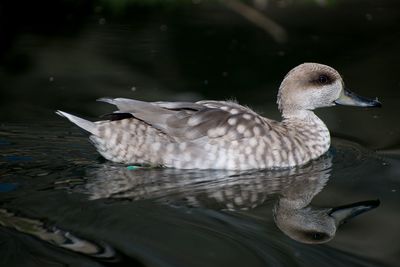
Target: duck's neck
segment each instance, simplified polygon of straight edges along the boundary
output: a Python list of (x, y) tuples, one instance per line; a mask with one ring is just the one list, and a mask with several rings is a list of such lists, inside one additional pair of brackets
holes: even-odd
[(322, 120), (315, 115), (313, 111), (307, 110), (291, 110), (289, 111), (283, 111), (282, 114), (283, 119), (282, 123), (287, 127), (287, 130), (293, 134), (302, 144), (309, 158), (313, 159), (317, 158), (323, 154), (329, 149), (330, 143), (330, 135), (328, 129)]
[(313, 111), (309, 110), (283, 110), (282, 112), (283, 122), (288, 122), (293, 121), (300, 122), (300, 121), (305, 123), (309, 122), (313, 122), (316, 120), (320, 120), (315, 114)]

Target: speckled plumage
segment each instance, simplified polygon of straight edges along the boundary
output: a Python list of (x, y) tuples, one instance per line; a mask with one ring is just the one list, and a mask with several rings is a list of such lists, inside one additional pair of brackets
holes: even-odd
[[(110, 119), (93, 123), (63, 112), (58, 113), (91, 133), (90, 139), (102, 156), (111, 161), (129, 164), (144, 164), (185, 169), (227, 169), (236, 170), (282, 168), (301, 165), (324, 154), (330, 147), (330, 136), (327, 127), (313, 112), (315, 108), (335, 105), (334, 101), (339, 99), (343, 93), (343, 81), (335, 70), (327, 66), (314, 63), (305, 63), (291, 70), (281, 84), (278, 96), (278, 104), (283, 116), (283, 122), (274, 121), (261, 116), (249, 108), (232, 101), (200, 101), (195, 103), (183, 102), (146, 102), (122, 98), (99, 100), (115, 105), (118, 109)], [(318, 83), (322, 75), (326, 76), (329, 83)]]
[(323, 123), (316, 117), (305, 123), (288, 122), (280, 124), (262, 117), (247, 108), (238, 108), (236, 103), (226, 102), (200, 101), (198, 110), (181, 110), (173, 112), (162, 127), (156, 128), (136, 118), (130, 118), (113, 121), (102, 121), (97, 123), (99, 133), (90, 137), (99, 151), (106, 159), (116, 162), (157, 165), (187, 169), (246, 169), (288, 167), (300, 165), (323, 154), (329, 147), (330, 142), (329, 133)]

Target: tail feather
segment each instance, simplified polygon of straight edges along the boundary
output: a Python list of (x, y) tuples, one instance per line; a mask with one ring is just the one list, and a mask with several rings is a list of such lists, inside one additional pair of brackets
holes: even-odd
[(83, 119), (65, 112), (58, 110), (57, 109), (56, 114), (66, 118), (81, 128), (95, 135), (99, 134), (98, 133), (98, 130), (97, 125), (93, 122)]

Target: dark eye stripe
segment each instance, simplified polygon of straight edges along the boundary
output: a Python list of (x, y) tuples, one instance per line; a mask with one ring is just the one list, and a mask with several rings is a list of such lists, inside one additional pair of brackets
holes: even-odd
[(325, 74), (320, 74), (318, 77), (311, 81), (312, 83), (321, 85), (325, 85), (332, 84), (333, 82), (333, 80), (329, 75)]

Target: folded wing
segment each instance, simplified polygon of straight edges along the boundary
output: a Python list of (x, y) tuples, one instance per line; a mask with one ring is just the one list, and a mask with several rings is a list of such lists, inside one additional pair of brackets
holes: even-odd
[(258, 115), (251, 109), (230, 101), (202, 101), (194, 103), (186, 102), (147, 102), (123, 98), (110, 99), (104, 98), (98, 101), (106, 102), (114, 105), (119, 109), (114, 113), (129, 113), (134, 117), (158, 129), (174, 139), (178, 142), (194, 141), (207, 139), (211, 142), (214, 140), (222, 138), (229, 141), (237, 140), (243, 138), (247, 138), (264, 135), (272, 122)]

